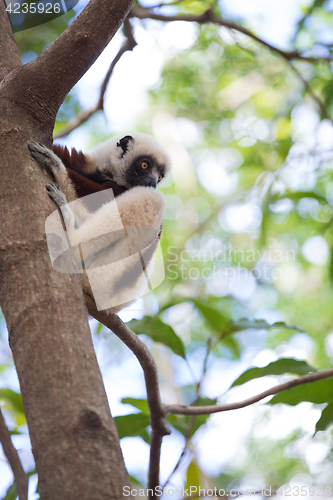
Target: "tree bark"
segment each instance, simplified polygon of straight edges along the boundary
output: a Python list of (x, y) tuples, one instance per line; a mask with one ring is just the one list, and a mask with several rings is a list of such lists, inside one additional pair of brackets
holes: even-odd
[(19, 380), (43, 500), (99, 500), (123, 498), (123, 486), (130, 484), (123, 460), (116, 429), (112, 419), (91, 339), (86, 310), (78, 275), (59, 274), (53, 270), (48, 253), (44, 226), (46, 217), (55, 209), (46, 192), (45, 183), (50, 179), (31, 158), (26, 144), (31, 140), (51, 144), (53, 126), (57, 111), (68, 91), (92, 64), (120, 26), (134, 1), (91, 0), (86, 9), (45, 52), (29, 65), (22, 66), (3, 0), (0, 0), (0, 166), (1, 172), (0, 195), (0, 303), (7, 322), (10, 343)]

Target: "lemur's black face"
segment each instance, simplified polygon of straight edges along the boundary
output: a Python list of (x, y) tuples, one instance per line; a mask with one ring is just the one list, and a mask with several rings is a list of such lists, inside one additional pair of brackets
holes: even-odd
[[(124, 174), (124, 180), (127, 186), (133, 187), (138, 186), (151, 187), (156, 188), (157, 184), (161, 181), (165, 173), (165, 167), (157, 162), (157, 160), (151, 155), (141, 155), (134, 159), (130, 165), (129, 165)], [(134, 141), (134, 137), (127, 135), (118, 141), (117, 146), (122, 149), (121, 159), (125, 157), (126, 162), (126, 154), (129, 148), (130, 143)]]
[(140, 186), (151, 187), (156, 188), (157, 184), (161, 181), (164, 176), (164, 166), (157, 163), (153, 156), (146, 155), (135, 158), (135, 159), (126, 171), (125, 176), (125, 180), (127, 184), (133, 187), (136, 186)]

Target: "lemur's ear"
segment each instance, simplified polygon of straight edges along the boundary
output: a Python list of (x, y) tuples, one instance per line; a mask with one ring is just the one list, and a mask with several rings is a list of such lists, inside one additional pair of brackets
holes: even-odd
[(117, 146), (122, 148), (123, 151), (122, 156), (123, 157), (126, 153), (128, 149), (128, 146), (129, 142), (134, 141), (134, 139), (132, 136), (128, 135), (126, 135), (117, 142)]

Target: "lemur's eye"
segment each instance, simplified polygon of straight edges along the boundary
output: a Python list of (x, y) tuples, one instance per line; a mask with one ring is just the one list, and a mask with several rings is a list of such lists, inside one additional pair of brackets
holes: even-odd
[(158, 182), (160, 182), (162, 180), (163, 176), (161, 174), (158, 178)]
[(144, 161), (141, 163), (141, 168), (146, 169), (148, 168), (148, 163)]

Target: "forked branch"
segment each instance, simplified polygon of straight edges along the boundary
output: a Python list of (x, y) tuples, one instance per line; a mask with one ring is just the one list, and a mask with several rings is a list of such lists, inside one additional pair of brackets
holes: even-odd
[(6, 11), (6, 5), (5, 0), (0, 0), (0, 82), (9, 72), (18, 67), (22, 65), (21, 60), (19, 53), (8, 14)]

